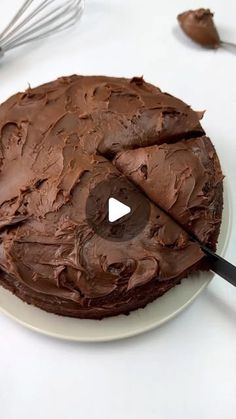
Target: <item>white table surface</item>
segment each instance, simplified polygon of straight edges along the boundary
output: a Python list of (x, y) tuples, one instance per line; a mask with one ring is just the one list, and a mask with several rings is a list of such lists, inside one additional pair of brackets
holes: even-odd
[[(236, 290), (217, 276), (205, 292), (185, 311), (169, 323), (151, 332), (127, 340), (103, 344), (79, 344), (50, 339), (26, 330), (0, 313), (0, 419), (121, 419), (234, 419), (236, 415)], [(180, 40), (174, 30), (177, 13), (192, 7), (209, 6), (216, 13), (215, 17), (223, 38), (236, 42), (236, 2), (232, 0), (213, 0), (204, 2), (196, 0), (158, 0), (87, 0), (86, 9), (82, 20), (75, 29), (46, 41), (16, 50), (8, 55), (0, 64), (0, 102), (13, 93), (26, 88), (28, 83), (34, 86), (59, 76), (74, 73), (120, 75), (127, 76), (144, 74), (145, 79), (182, 98), (198, 110), (207, 109), (203, 125), (215, 144), (221, 160), (224, 172), (229, 181), (234, 213), (236, 206), (236, 56), (223, 50), (216, 51), (206, 51)], [(20, 0), (1, 1), (0, 26), (4, 26)], [(229, 260), (236, 263), (236, 227), (234, 218), (230, 244), (226, 255)]]

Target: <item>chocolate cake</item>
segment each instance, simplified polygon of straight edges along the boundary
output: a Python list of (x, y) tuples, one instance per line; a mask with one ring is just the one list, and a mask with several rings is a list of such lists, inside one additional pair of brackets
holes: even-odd
[[(187, 230), (215, 250), (220, 227), (222, 208), (222, 175), (218, 158), (210, 139), (206, 137), (199, 121), (203, 114), (194, 111), (184, 103), (138, 77), (129, 79), (100, 76), (72, 76), (61, 78), (55, 81), (13, 96), (0, 106), (0, 284), (11, 291), (24, 301), (51, 312), (67, 316), (98, 319), (123, 313), (127, 314), (132, 310), (143, 307), (176, 285), (193, 271), (208, 269), (207, 261), (199, 245), (190, 239)], [(105, 235), (94, 229), (90, 218), (102, 227), (108, 212), (103, 203), (119, 188), (125, 199), (131, 196), (137, 196), (135, 208), (125, 230), (107, 222)], [(142, 206), (143, 198), (148, 202), (148, 217), (140, 232), (138, 228)], [(97, 187), (100, 193), (93, 196), (92, 217), (88, 210), (88, 203)]]

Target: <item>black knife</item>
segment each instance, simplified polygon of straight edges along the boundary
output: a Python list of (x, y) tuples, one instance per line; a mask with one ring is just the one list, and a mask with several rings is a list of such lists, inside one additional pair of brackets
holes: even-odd
[(193, 237), (192, 238), (193, 240), (198, 242), (198, 243), (203, 251), (206, 255), (210, 263), (210, 270), (214, 272), (226, 280), (233, 285), (236, 286), (236, 267), (232, 264), (217, 254), (206, 246), (201, 243), (197, 238)]

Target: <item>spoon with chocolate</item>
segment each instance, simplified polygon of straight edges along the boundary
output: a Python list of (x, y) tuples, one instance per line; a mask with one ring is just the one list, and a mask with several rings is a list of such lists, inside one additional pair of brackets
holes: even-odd
[(236, 44), (234, 43), (223, 41), (221, 40), (213, 19), (213, 13), (208, 9), (201, 8), (196, 10), (190, 10), (182, 13), (177, 16), (178, 21), (182, 30), (191, 40), (205, 48), (216, 49), (220, 47), (232, 47), (236, 48)]

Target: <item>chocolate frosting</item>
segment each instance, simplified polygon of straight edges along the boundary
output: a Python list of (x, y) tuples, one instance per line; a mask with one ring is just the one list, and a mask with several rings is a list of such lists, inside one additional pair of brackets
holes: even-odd
[(199, 8), (201, 9), (187, 11), (178, 15), (177, 19), (182, 29), (188, 37), (189, 37), (195, 42), (199, 44), (204, 47), (213, 48), (218, 48), (220, 45), (220, 40), (219, 35), (215, 26), (213, 19), (213, 13), (208, 9)]
[[(132, 153), (146, 153), (149, 148), (160, 155), (160, 161), (165, 171), (165, 162), (168, 151), (166, 143), (172, 143), (181, 138), (190, 139), (205, 134), (199, 122), (201, 115), (179, 100), (161, 91), (140, 78), (126, 79), (101, 76), (72, 76), (62, 78), (42, 86), (15, 95), (0, 106), (0, 283), (10, 289), (21, 298), (46, 310), (66, 315), (97, 318), (129, 311), (142, 306), (164, 292), (193, 270), (204, 266), (204, 256), (201, 250), (175, 222), (156, 205), (150, 201), (150, 217), (143, 231), (136, 237), (124, 242), (113, 242), (101, 237), (94, 232), (86, 217), (86, 204), (91, 190), (101, 182), (117, 179), (127, 191), (136, 190), (136, 186), (126, 178), (132, 178), (128, 172), (124, 179), (119, 162), (123, 151), (126, 161), (130, 159), (128, 166), (141, 158)], [(201, 189), (209, 156), (205, 160), (201, 148), (206, 144), (202, 138), (202, 145), (195, 140), (200, 151), (194, 151), (186, 146), (182, 153), (190, 153), (196, 169), (201, 166), (204, 173), (199, 174), (197, 192)], [(184, 202), (189, 194), (188, 182), (183, 182), (177, 188)], [(170, 161), (174, 163), (177, 155), (174, 144)], [(214, 206), (214, 190), (209, 192), (209, 201)], [(115, 167), (111, 159), (120, 151)], [(102, 220), (98, 205), (94, 216)], [(212, 222), (207, 217), (203, 230)], [(145, 186), (144, 191), (155, 201)], [(170, 182), (170, 196), (174, 192)], [(166, 196), (166, 202), (171, 202), (171, 197)], [(156, 149), (153, 144), (164, 145)], [(188, 209), (183, 216), (188, 217)], [(180, 167), (176, 161), (176, 170)]]
[(130, 151), (124, 151), (118, 154), (115, 160), (116, 167), (120, 170), (131, 180), (140, 187), (152, 201), (163, 209), (188, 230), (196, 236), (202, 242), (214, 248), (216, 239), (215, 232), (221, 221), (222, 198), (222, 174), (219, 161), (214, 148), (209, 138), (203, 136), (190, 140), (182, 140), (174, 144), (165, 144), (158, 146), (145, 147)]

